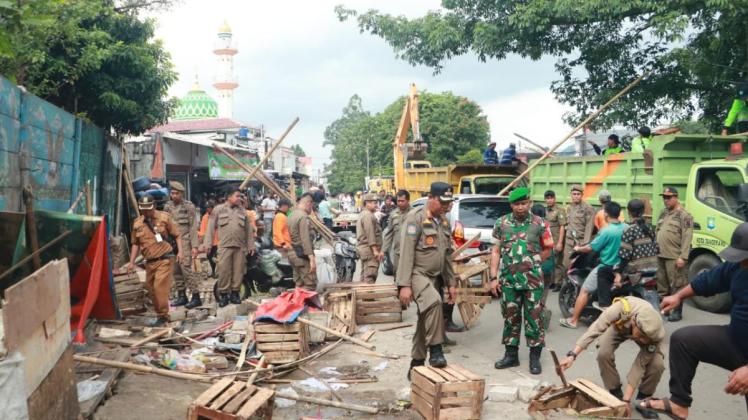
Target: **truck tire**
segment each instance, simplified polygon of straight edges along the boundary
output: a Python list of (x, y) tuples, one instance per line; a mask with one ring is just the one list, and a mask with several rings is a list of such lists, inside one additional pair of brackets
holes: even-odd
[[(698, 296), (694, 296), (692, 299), (696, 307), (705, 311), (716, 313), (728, 313), (732, 305), (731, 297), (729, 292), (725, 292), (720, 294), (708, 297)], [(697, 275), (714, 267), (721, 263), (720, 259), (716, 256), (712, 254), (702, 254), (695, 258), (691, 263), (689, 269), (689, 281), (693, 280)]]

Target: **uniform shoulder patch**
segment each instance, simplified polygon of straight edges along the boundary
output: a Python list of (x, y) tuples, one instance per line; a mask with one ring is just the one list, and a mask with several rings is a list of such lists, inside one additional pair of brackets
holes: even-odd
[(416, 224), (412, 223), (408, 223), (406, 227), (406, 231), (407, 235), (412, 236), (416, 236), (417, 232), (417, 228)]

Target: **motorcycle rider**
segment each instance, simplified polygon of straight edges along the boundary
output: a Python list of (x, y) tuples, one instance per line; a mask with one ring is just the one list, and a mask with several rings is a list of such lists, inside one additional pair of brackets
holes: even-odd
[(613, 201), (605, 204), (604, 209), (608, 226), (602, 229), (596, 238), (587, 245), (573, 247), (574, 252), (583, 253), (597, 252), (600, 257), (600, 264), (593, 270), (597, 275), (590, 274), (585, 281), (575, 302), (574, 310), (571, 319), (563, 318), (559, 321), (562, 326), (569, 328), (576, 329), (580, 317), (591, 295), (598, 291), (598, 276), (611, 275), (613, 267), (620, 263), (619, 253), (622, 234), (627, 225), (619, 220), (621, 208), (618, 203)]

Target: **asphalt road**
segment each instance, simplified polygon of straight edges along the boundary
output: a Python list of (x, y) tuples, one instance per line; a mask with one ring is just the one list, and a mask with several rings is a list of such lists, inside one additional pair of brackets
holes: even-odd
[[(501, 343), (501, 331), (503, 324), (498, 301), (494, 299), (484, 310), (477, 324), (469, 331), (462, 333), (450, 333), (450, 337), (458, 341), (458, 345), (450, 349), (446, 359), (459, 362), (474, 371), (486, 376), (487, 384), (507, 384), (522, 375), (530, 376), (528, 370), (528, 350), (523, 339), (520, 354), (521, 367), (502, 372), (493, 368), (493, 361), (503, 356), (504, 349)], [(713, 365), (701, 364), (698, 369), (693, 385), (694, 401), (689, 418), (694, 419), (739, 419), (748, 417), (744, 398), (728, 395), (723, 391), (729, 372)], [(679, 328), (691, 325), (723, 325), (729, 323), (729, 315), (704, 312), (687, 303), (684, 307), (684, 320), (677, 323), (664, 323), (668, 334), (664, 348), (666, 359), (666, 370), (657, 389), (656, 396), (669, 396), (668, 382), (669, 378), (669, 335)], [(557, 323), (560, 316), (557, 293), (550, 293), (547, 304), (552, 313), (553, 321), (546, 335), (546, 347), (555, 349), (560, 358), (567, 353), (586, 329), (586, 325), (580, 323), (580, 328), (573, 330), (562, 327)], [(567, 379), (582, 377), (590, 379), (602, 386), (596, 359), (596, 350), (594, 344), (583, 353), (566, 373)], [(623, 382), (638, 351), (638, 347), (630, 341), (622, 344), (616, 354), (616, 360)], [(561, 381), (555, 373), (553, 362), (549, 353), (544, 350), (542, 358), (543, 372), (538, 379), (560, 385)], [(404, 321), (416, 321), (415, 309), (412, 305), (404, 315)], [(392, 282), (392, 277), (381, 274), (377, 282)], [(463, 324), (456, 308), (454, 317), (455, 323)]]

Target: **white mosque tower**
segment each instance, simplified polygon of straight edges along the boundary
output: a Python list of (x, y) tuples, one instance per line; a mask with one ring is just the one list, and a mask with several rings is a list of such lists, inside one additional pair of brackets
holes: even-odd
[(217, 57), (218, 71), (213, 86), (218, 92), (217, 103), (218, 101), (218, 114), (219, 118), (233, 118), (233, 99), (234, 95), (233, 91), (239, 86), (233, 72), (233, 56), (239, 52), (232, 43), (232, 36), (231, 29), (225, 21), (218, 31), (218, 40), (214, 52)]

